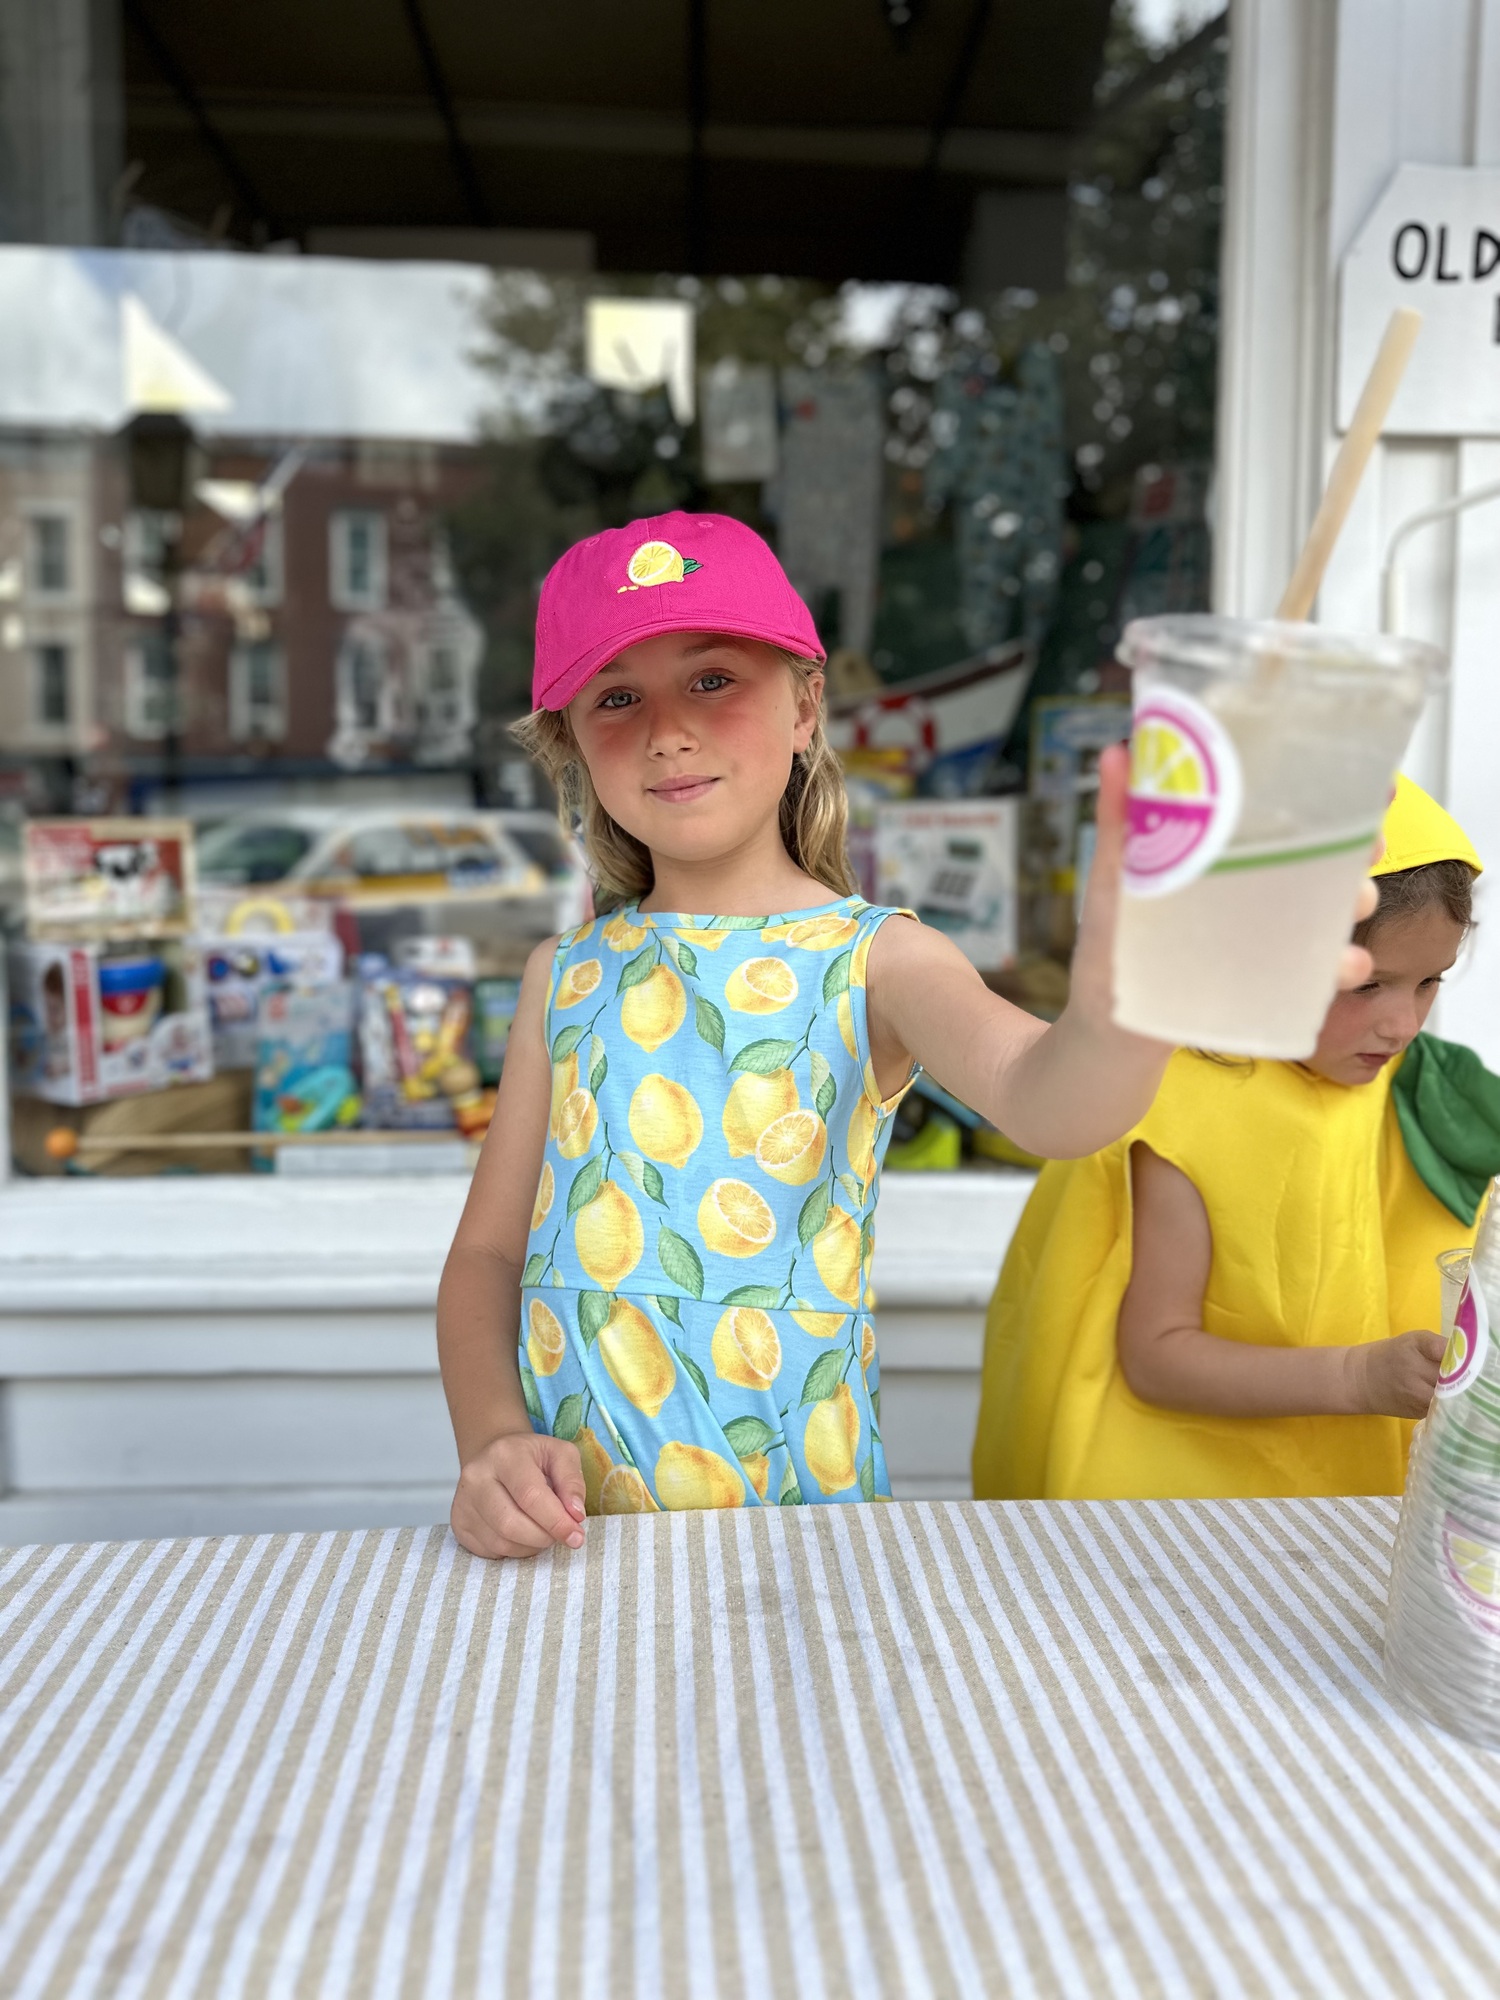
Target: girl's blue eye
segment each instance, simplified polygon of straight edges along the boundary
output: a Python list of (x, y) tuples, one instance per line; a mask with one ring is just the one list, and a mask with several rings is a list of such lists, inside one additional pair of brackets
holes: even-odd
[(618, 688), (608, 692), (598, 705), (602, 709), (617, 709), (630, 704), (634, 698), (627, 690)]
[[(718, 672), (708, 672), (699, 677), (698, 687), (711, 691), (716, 691), (717, 686), (730, 685), (730, 677), (726, 674)], [(710, 688), (710, 683), (717, 684)]]

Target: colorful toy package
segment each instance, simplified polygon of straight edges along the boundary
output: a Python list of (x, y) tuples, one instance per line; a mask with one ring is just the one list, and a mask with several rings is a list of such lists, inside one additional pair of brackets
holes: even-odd
[(419, 967), (392, 964), (382, 956), (370, 954), (360, 962), (359, 1037), (367, 1126), (388, 1129), (481, 1129), (488, 1119), (478, 1069), (471, 1056), (472, 987), (468, 979), (440, 976)]
[(353, 1070), (352, 989), (346, 982), (312, 989), (277, 988), (265, 994), (260, 1007), (261, 1034), (255, 1081), (252, 1122), (256, 1131), (323, 1131), (354, 1124), (360, 1116), (360, 1098)]

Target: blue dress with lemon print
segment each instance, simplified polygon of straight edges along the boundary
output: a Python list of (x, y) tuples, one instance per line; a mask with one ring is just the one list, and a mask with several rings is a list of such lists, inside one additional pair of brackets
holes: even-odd
[(869, 1056), (864, 975), (872, 937), (892, 911), (850, 898), (765, 919), (642, 914), (635, 904), (561, 938), (544, 1020), (552, 1064), (551, 1118), (523, 1276), (520, 1370), (533, 1427), (579, 1443), (590, 1513), (869, 1499), (890, 1493), (879, 1429), (879, 1392), (869, 1275), (879, 1171), (899, 1093), (881, 1102)]

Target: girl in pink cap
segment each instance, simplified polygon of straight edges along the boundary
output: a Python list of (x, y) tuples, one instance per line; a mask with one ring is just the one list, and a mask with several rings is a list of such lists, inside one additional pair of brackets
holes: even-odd
[(462, 1466), (451, 1523), (466, 1548), (493, 1557), (580, 1545), (585, 1513), (870, 1499), (888, 1494), (869, 1280), (879, 1170), (895, 1108), (920, 1066), (1028, 1149), (1050, 1157), (1087, 1155), (1121, 1137), (1148, 1109), (1170, 1051), (1111, 1024), (1110, 963), (1125, 781), (1123, 752), (1102, 763), (1098, 840), (1066, 1011), (1050, 1028), (994, 995), (946, 936), (858, 897), (845, 852), (845, 790), (821, 723), (823, 655), (810, 616), (764, 541), (732, 518), (677, 513), (599, 534), (571, 549), (546, 577), (538, 613), (533, 713), (518, 729), (581, 827), (602, 917), (536, 948), (525, 972), (494, 1120), (444, 1274), (437, 1316), (442, 1369)]

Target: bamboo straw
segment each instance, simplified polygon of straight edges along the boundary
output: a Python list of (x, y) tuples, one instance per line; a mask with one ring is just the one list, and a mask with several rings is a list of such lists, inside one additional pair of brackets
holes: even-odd
[(1323, 497), (1277, 611), (1277, 619), (1300, 622), (1308, 618), (1327, 565), (1406, 368), (1423, 316), (1413, 308), (1394, 309), (1329, 477)]

